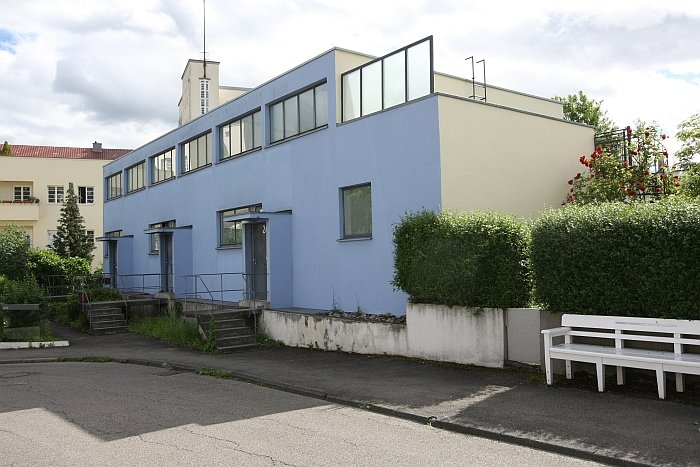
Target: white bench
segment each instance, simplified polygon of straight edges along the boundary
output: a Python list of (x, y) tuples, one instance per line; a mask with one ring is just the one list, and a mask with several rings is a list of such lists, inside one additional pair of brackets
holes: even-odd
[[(651, 370), (656, 372), (659, 398), (664, 399), (666, 394), (665, 372), (676, 373), (676, 390), (682, 393), (684, 389), (683, 374), (700, 375), (700, 353), (684, 353), (684, 346), (694, 346), (695, 350), (700, 349), (700, 320), (688, 320), (564, 314), (562, 318), (562, 327), (541, 331), (544, 336), (544, 352), (547, 384), (553, 385), (552, 359), (566, 360), (566, 379), (572, 379), (571, 361), (594, 363), (596, 367), (598, 390), (603, 393), (605, 386), (605, 365), (617, 366), (617, 385), (624, 385), (624, 367)], [(629, 341), (645, 342), (666, 344), (667, 350), (653, 350), (629, 348), (624, 344)], [(573, 337), (584, 337), (595, 344), (575, 342)], [(559, 342), (563, 336), (563, 342), (555, 343), (555, 337)], [(603, 340), (608, 338), (609, 345)]]

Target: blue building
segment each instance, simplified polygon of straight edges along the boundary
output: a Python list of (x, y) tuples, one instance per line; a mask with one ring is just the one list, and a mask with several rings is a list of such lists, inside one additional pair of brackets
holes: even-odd
[(257, 299), (267, 301), (272, 308), (294, 307), (403, 314), (406, 295), (393, 289), (393, 227), (406, 212), (421, 210), (501, 210), (530, 218), (548, 206), (558, 206), (565, 193), (566, 181), (576, 170), (579, 155), (590, 152), (593, 145), (593, 128), (564, 121), (561, 103), (433, 71), (433, 40), (429, 37), (378, 58), (336, 47), (251, 90), (240, 91), (239, 95), (104, 167), (105, 208), (104, 213), (105, 269), (120, 287), (135, 288), (145, 285), (181, 296), (211, 297), (223, 289), (225, 300)]

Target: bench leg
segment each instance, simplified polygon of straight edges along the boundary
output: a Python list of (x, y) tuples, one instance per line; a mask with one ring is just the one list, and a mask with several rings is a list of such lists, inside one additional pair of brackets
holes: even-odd
[(656, 372), (657, 378), (657, 382), (659, 398), (661, 399), (665, 399), (666, 390), (665, 375), (663, 369), (657, 369)]
[(625, 383), (625, 371), (624, 367), (617, 366), (617, 385), (624, 385)]
[(683, 373), (676, 373), (676, 391), (679, 392), (684, 392), (684, 377)]
[(572, 367), (570, 359), (565, 361), (566, 371), (566, 378), (568, 379), (572, 379)]
[(596, 362), (596, 368), (598, 387), (599, 392), (604, 392), (605, 386), (605, 381), (604, 366), (601, 360), (600, 362)]
[(553, 383), (553, 379), (552, 362), (548, 352), (546, 352), (545, 355), (545, 360), (546, 380), (548, 385), (552, 385)]

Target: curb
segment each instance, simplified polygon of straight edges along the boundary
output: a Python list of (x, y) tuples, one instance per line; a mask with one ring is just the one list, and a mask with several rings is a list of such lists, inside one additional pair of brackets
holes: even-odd
[[(241, 373), (207, 367), (229, 376), (232, 381), (242, 382), (306, 397), (323, 400), (327, 402), (368, 411), (429, 426), (438, 429), (540, 450), (610, 465), (628, 467), (647, 466), (654, 465), (622, 459), (585, 450), (485, 429), (470, 425), (462, 425), (432, 417), (399, 410), (385, 406), (348, 399), (332, 395), (319, 390), (280, 383)], [(118, 363), (160, 368), (187, 373), (197, 373), (198, 368), (177, 363), (163, 362), (137, 358), (118, 359), (104, 356), (85, 356), (81, 357), (58, 357), (0, 360), (0, 365), (9, 364), (56, 363), (71, 362), (94, 363)]]
[(14, 350), (18, 349), (39, 348), (68, 347), (70, 343), (66, 340), (62, 340), (60, 341), (48, 341), (44, 342), (40, 341), (7, 342), (0, 342), (0, 350)]

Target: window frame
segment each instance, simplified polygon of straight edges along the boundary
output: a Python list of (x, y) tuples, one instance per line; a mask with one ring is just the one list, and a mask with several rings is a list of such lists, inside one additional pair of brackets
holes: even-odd
[[(19, 185), (15, 185), (17, 186), (13, 186), (13, 201), (30, 201), (32, 198), (32, 191), (31, 186)], [(19, 190), (19, 197), (18, 194), (18, 188)]]
[[(374, 114), (421, 98), (435, 93), (434, 78), (433, 35), (431, 35), (387, 54), (344, 72), (340, 76), (340, 88), (341, 93), (340, 104), (341, 123), (352, 121), (365, 116)], [(428, 42), (429, 66), (429, 89), (427, 94), (412, 97), (413, 88), (409, 79), (411, 72), (409, 51), (420, 46)], [(403, 54), (403, 101), (387, 105), (386, 98), (387, 90), (385, 61), (399, 54)], [(363, 69), (377, 65), (375, 64), (380, 63), (381, 75), (380, 83), (381, 101), (381, 109), (367, 112), (363, 111)], [(357, 115), (346, 118), (346, 101), (351, 102), (347, 94), (345, 85), (346, 79), (350, 82), (350, 76), (354, 73), (358, 73), (358, 96), (356, 96), (358, 108)]]
[[(94, 186), (78, 186), (78, 204), (87, 205), (91, 205), (95, 203)], [(82, 201), (81, 189), (85, 191), (85, 202)]]
[[(206, 132), (180, 143), (181, 150), (182, 174), (186, 174), (212, 165), (212, 131), (210, 130)], [(205, 163), (201, 164), (199, 163), (201, 158), (199, 154), (200, 141), (204, 137), (204, 146), (205, 152), (204, 159)], [(193, 159), (190, 153), (190, 145), (193, 145), (196, 151), (195, 159), (198, 165), (193, 167), (192, 164)]]
[[(244, 239), (243, 236), (243, 220), (224, 221), (225, 217), (237, 216), (262, 211), (262, 203), (258, 203), (220, 211), (217, 212), (218, 222), (218, 248), (242, 248)], [(231, 224), (236, 231), (240, 231), (240, 242), (235, 242), (236, 235), (234, 233), (234, 242), (230, 243), (224, 243), (225, 232), (224, 229), (226, 228), (225, 223)]]
[[(105, 198), (107, 201), (119, 198), (123, 196), (123, 179), (122, 172), (120, 171), (106, 177), (106, 194)], [(112, 182), (118, 180), (118, 184)]]
[[(271, 102), (267, 106), (269, 129), (267, 136), (269, 139), (269, 144), (276, 144), (320, 129), (328, 127), (328, 84), (326, 79), (324, 79)], [(307, 130), (301, 131), (301, 124), (302, 120), (301, 115), (300, 96), (311, 90), (313, 91), (313, 104), (311, 107), (313, 114), (313, 127)], [(326, 108), (325, 117), (325, 122), (319, 124), (319, 112), (317, 90), (324, 87)], [(287, 112), (287, 103), (293, 101), (294, 101), (296, 128), (296, 132), (290, 132), (287, 128), (288, 119)], [(275, 110), (281, 108), (280, 120), (281, 128), (281, 137), (276, 139), (275, 132), (276, 117), (274, 116)]]
[[(62, 185), (49, 185), (47, 192), (47, 204), (63, 204), (65, 196), (65, 187)], [(53, 201), (51, 200), (53, 196)]]
[[(153, 255), (157, 255), (160, 251), (159, 244), (160, 239), (158, 233), (149, 234), (150, 237), (149, 242), (149, 254)], [(176, 222), (175, 218), (170, 220), (156, 223), (149, 224), (149, 229), (162, 228), (176, 228)]]
[[(371, 239), (373, 234), (373, 219), (371, 182), (364, 183), (346, 186), (340, 188), (340, 208), (341, 240), (348, 240)], [(346, 223), (346, 204), (345, 193), (353, 190), (360, 189), (365, 187), (369, 188), (369, 211), (370, 215), (369, 222), (369, 232), (365, 232), (353, 234), (347, 234), (348, 229)]]
[[(257, 108), (223, 124), (218, 127), (219, 139), (219, 161), (224, 161), (239, 157), (262, 148), (263, 143), (262, 122), (263, 117), (261, 108)], [(243, 150), (244, 132), (245, 132), (243, 122), (249, 117), (251, 118), (252, 140), (252, 148)], [(239, 142), (240, 152), (233, 153), (231, 144), (233, 140), (232, 135), (233, 125), (238, 123), (237, 128), (239, 135)], [(224, 134), (227, 127), (229, 128), (229, 143), (227, 147), (224, 143)], [(255, 132), (256, 122), (260, 124), (260, 132)], [(228, 155), (225, 155), (225, 148), (228, 147)]]
[[(151, 185), (155, 185), (176, 178), (176, 166), (177, 152), (175, 146), (165, 151), (157, 154), (149, 158), (149, 163), (151, 175), (150, 180)], [(157, 179), (156, 175), (161, 171), (161, 167), (156, 167), (156, 160), (162, 157), (162, 173), (166, 174), (169, 172), (171, 176)], [(169, 159), (171, 167), (169, 171), (165, 170), (166, 163)]]
[(125, 169), (126, 179), (126, 195), (142, 190), (146, 188), (146, 179), (145, 175), (146, 167), (145, 161), (144, 160), (130, 166)]

